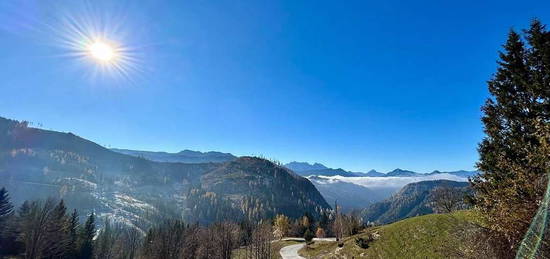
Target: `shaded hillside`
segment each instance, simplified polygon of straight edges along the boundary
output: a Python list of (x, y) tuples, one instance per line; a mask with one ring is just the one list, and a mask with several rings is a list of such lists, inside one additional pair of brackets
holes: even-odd
[(285, 168), (263, 159), (252, 157), (242, 157), (234, 161), (226, 163), (201, 177), (201, 187), (205, 192), (223, 193), (230, 201), (232, 205), (238, 207), (248, 218), (257, 219), (274, 216), (278, 214), (284, 214), (291, 217), (300, 217), (306, 212), (317, 214), (321, 210), (330, 208), (325, 200), (310, 181), (297, 175)]
[(169, 162), (192, 163), (219, 163), (232, 161), (238, 158), (229, 153), (225, 153), (212, 151), (208, 152), (203, 152), (188, 150), (184, 150), (177, 153), (159, 152), (145, 151), (122, 149), (114, 148), (110, 150), (120, 153), (137, 157), (141, 157), (152, 161), (163, 162)]
[(425, 181), (407, 184), (397, 193), (388, 199), (374, 204), (370, 206), (363, 211), (363, 219), (366, 221), (375, 222), (381, 224), (385, 224), (397, 221), (406, 218), (433, 213), (433, 210), (430, 205), (430, 195), (435, 188), (442, 187), (456, 188), (466, 192), (469, 187), (469, 183), (465, 182), (458, 182), (446, 180), (437, 180), (433, 181)]
[[(316, 208), (326, 208), (327, 204), (315, 188), (308, 180), (295, 175), (286, 169), (279, 167), (268, 161), (257, 159), (251, 164), (247, 158), (224, 164), (213, 163), (193, 164), (156, 162), (115, 152), (73, 134), (30, 128), (24, 123), (0, 118), (0, 186), (6, 186), (16, 204), (29, 199), (41, 199), (51, 196), (65, 199), (69, 207), (75, 208), (84, 213), (95, 211), (101, 216), (109, 216), (142, 227), (165, 217), (181, 217), (182, 213), (188, 220), (199, 220), (204, 223), (224, 219), (228, 215), (243, 217), (248, 217), (250, 208), (258, 208), (252, 215), (254, 219), (265, 217), (271, 217), (274, 211), (291, 215), (306, 211), (314, 214)], [(248, 176), (240, 180), (237, 189), (220, 187), (231, 186), (236, 182), (232, 172), (236, 172)], [(254, 196), (254, 205), (244, 205), (237, 202), (239, 197), (250, 197)], [(202, 219), (201, 215), (209, 215)], [(239, 167), (240, 171), (233, 171)]]
[[(16, 204), (26, 200), (52, 197), (65, 199), (68, 205), (84, 213), (95, 211), (101, 216), (110, 216), (117, 220), (121, 220), (140, 227), (145, 227), (157, 218), (170, 214), (181, 214), (181, 209), (185, 204), (185, 198), (177, 195), (195, 185), (200, 184), (200, 176), (220, 165), (214, 164), (173, 164), (152, 162), (145, 159), (119, 154), (73, 134), (30, 128), (24, 123), (0, 118), (0, 175), (0, 185), (7, 188)], [(161, 204), (170, 204), (164, 207), (160, 210)]]

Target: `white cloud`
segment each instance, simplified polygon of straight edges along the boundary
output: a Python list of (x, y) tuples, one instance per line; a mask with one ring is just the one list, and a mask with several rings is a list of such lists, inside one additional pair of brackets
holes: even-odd
[(468, 178), (461, 177), (454, 175), (444, 173), (438, 174), (414, 177), (354, 177), (332, 176), (319, 176), (317, 177), (332, 181), (338, 180), (343, 182), (347, 182), (363, 186), (374, 190), (378, 188), (394, 188), (399, 189), (407, 184), (415, 182), (434, 180), (449, 180), (462, 182), (466, 182)]

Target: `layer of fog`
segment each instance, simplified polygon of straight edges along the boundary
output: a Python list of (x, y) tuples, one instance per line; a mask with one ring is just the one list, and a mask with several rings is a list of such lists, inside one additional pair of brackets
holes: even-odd
[(336, 182), (338, 181), (351, 183), (366, 187), (373, 190), (380, 189), (399, 189), (407, 184), (415, 182), (434, 180), (449, 180), (463, 182), (467, 181), (469, 179), (450, 174), (443, 173), (439, 174), (411, 177), (354, 177), (332, 176), (315, 176), (322, 179), (326, 181), (318, 181), (318, 184), (329, 184), (332, 182)]

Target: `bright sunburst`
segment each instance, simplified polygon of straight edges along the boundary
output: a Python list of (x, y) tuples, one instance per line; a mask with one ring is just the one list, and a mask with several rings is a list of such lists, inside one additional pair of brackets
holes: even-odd
[(114, 62), (116, 57), (116, 51), (113, 46), (110, 45), (101, 41), (98, 41), (93, 43), (88, 47), (89, 55), (95, 59), (101, 62)]
[(129, 81), (134, 81), (142, 75), (143, 51), (142, 46), (136, 46), (135, 42), (140, 42), (131, 29), (137, 25), (127, 20), (129, 16), (115, 12), (121, 8), (114, 8), (84, 1), (84, 5), (79, 8), (65, 9), (59, 6), (57, 16), (47, 25), (51, 31), (50, 35), (55, 35), (55, 45), (64, 49), (64, 55), (75, 58), (84, 70), (83, 75), (93, 80), (104, 78), (110, 79), (123, 79)]

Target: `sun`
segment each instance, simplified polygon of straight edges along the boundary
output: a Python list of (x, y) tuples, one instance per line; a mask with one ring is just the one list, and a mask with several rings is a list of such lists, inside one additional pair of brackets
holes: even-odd
[(96, 41), (88, 46), (88, 51), (90, 56), (97, 60), (101, 62), (109, 62), (113, 61), (116, 56), (116, 51), (114, 47), (104, 42), (100, 41)]
[[(87, 5), (89, 4), (103, 1), (83, 1), (82, 9), (65, 9), (60, 7), (59, 19), (53, 19), (46, 32), (55, 41), (51, 44), (62, 49), (66, 52), (58, 54), (62, 57), (72, 59), (79, 68), (85, 69), (84, 76), (93, 80), (99, 79), (118, 80), (136, 82), (143, 74), (145, 52), (148, 45), (143, 44), (142, 33), (136, 34), (128, 27), (134, 24), (128, 18), (126, 11), (122, 13), (114, 12), (109, 8), (101, 8)], [(123, 10), (122, 6), (114, 9)]]

